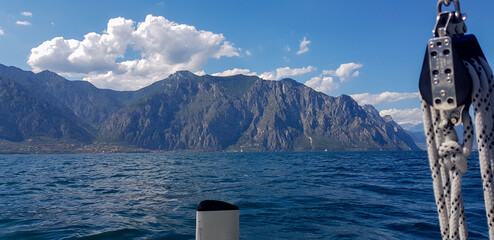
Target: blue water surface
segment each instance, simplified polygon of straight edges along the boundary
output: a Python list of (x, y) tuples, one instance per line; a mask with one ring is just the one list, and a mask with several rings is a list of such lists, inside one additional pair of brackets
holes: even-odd
[[(195, 239), (195, 209), (200, 201), (208, 199), (224, 200), (240, 207), (240, 239), (440, 239), (437, 214), (426, 152), (313, 152), (307, 153), (176, 153), (142, 154), (32, 155), (0, 155), (0, 239)], [(463, 191), (470, 239), (488, 239), (477, 153), (473, 153), (469, 160), (469, 170), (464, 176)]]

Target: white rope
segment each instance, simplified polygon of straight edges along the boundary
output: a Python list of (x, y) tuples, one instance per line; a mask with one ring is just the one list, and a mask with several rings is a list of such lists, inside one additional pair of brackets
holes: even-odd
[(475, 116), (476, 134), (478, 146), (480, 168), (483, 184), (485, 208), (489, 227), (489, 238), (494, 240), (494, 211), (493, 207), (494, 203), (493, 186), (493, 176), (492, 171), (494, 162), (493, 155), (493, 131), (493, 112), (491, 108), (492, 98), (491, 94), (493, 81), (492, 71), (484, 59), (480, 59), (480, 63), (472, 59), (468, 62), (464, 62), (472, 78), (472, 103), (474, 110)]
[[(463, 144), (459, 145), (457, 134), (446, 113), (435, 109), (422, 100), (424, 128), (426, 134), (429, 162), (433, 180), (433, 186), (439, 219), (442, 239), (468, 239), (468, 234), (461, 191), (461, 178), (468, 168), (467, 160), (472, 150), (474, 132), (472, 122), (467, 109), (462, 113), (464, 135)], [(491, 94), (494, 89), (494, 78), (491, 70), (484, 59), (479, 59), (480, 63), (472, 59), (465, 64), (472, 78), (473, 83), (472, 100), (475, 116), (476, 135), (479, 147), (479, 159), (484, 191), (484, 198), (489, 227), (490, 240), (494, 240), (494, 190), (492, 169), (494, 169), (494, 147), (493, 124), (494, 112), (491, 108), (491, 104), (494, 100), (494, 94)]]
[[(447, 118), (444, 113), (434, 109), (422, 100), (424, 124), (427, 140), (429, 160), (432, 174), (435, 197), (443, 239), (457, 239), (459, 235), (463, 239), (467, 239), (466, 223), (463, 208), (463, 202), (461, 194), (461, 175), (466, 172), (467, 166), (467, 158), (471, 151), (472, 140), (467, 141), (465, 137), (464, 147), (459, 145), (457, 136), (452, 124), (448, 122)], [(471, 121), (468, 115), (463, 114), (463, 126), (471, 125)]]

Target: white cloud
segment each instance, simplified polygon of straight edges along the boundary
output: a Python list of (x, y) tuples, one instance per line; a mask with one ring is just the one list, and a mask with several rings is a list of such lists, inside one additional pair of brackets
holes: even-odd
[(304, 38), (301, 42), (300, 44), (300, 48), (298, 52), (297, 51), (297, 55), (300, 55), (309, 51), (308, 45), (309, 43), (310, 45), (311, 41), (307, 40), (305, 36)]
[(297, 68), (293, 69), (289, 67), (278, 68), (274, 71), (269, 72), (265, 72), (259, 75), (257, 72), (252, 72), (248, 69), (239, 69), (237, 68), (229, 70), (226, 70), (222, 72), (210, 74), (213, 76), (229, 76), (241, 74), (251, 76), (257, 76), (263, 79), (268, 80), (277, 80), (288, 77), (300, 75), (311, 72), (316, 70), (316, 68), (312, 66), (307, 67)]
[(408, 93), (390, 92), (386, 91), (379, 94), (374, 94), (366, 93), (350, 95), (353, 99), (357, 101), (360, 105), (370, 104), (371, 105), (378, 105), (384, 103), (390, 103), (399, 101), (407, 99), (417, 98), (419, 97), (419, 93), (418, 92)]
[(339, 68), (336, 70), (323, 70), (323, 74), (332, 76), (337, 77), (339, 78), (341, 82), (343, 82), (348, 81), (353, 78), (359, 76), (359, 71), (355, 71), (355, 70), (363, 67), (363, 66), (364, 65), (351, 62), (352, 63), (349, 63), (341, 64)]
[[(106, 30), (101, 34), (92, 32), (85, 35), (82, 41), (60, 37), (53, 38), (32, 49), (27, 63), (36, 71), (48, 69), (67, 76), (80, 76), (101, 88), (108, 88), (120, 90), (135, 90), (150, 84), (180, 70), (199, 71), (207, 62), (211, 58), (231, 57), (239, 56), (240, 49), (234, 47), (230, 42), (226, 41), (223, 35), (197, 29), (193, 26), (172, 22), (163, 17), (148, 15), (144, 22), (136, 23), (132, 20), (121, 18), (114, 18), (109, 20)], [(140, 53), (140, 58), (131, 60), (124, 60), (128, 48)]]
[(405, 109), (401, 110), (397, 109), (391, 109), (379, 111), (381, 116), (390, 115), (393, 119), (393, 120), (399, 124), (404, 124), (408, 123), (413, 124), (418, 124), (422, 123), (422, 110), (420, 108), (416, 108), (412, 109)]
[(4, 35), (5, 34), (2, 28), (0, 28), (0, 36)]
[(257, 73), (256, 72), (252, 72), (248, 69), (240, 69), (236, 68), (234, 69), (228, 70), (218, 73), (210, 74), (213, 76), (231, 76), (240, 74), (247, 75), (257, 75)]
[(19, 25), (27, 26), (31, 25), (31, 23), (27, 21), (16, 21), (16, 24)]
[(305, 85), (312, 88), (317, 91), (325, 93), (329, 93), (331, 91), (339, 88), (339, 84), (335, 82), (334, 81), (333, 77), (323, 77), (325, 78), (318, 77), (314, 77), (309, 80), (310, 81), (305, 82)]
[(205, 71), (203, 70), (198, 71), (193, 73), (198, 76), (202, 76), (206, 75)]
[(248, 50), (246, 50), (245, 53), (247, 56), (251, 56), (253, 54)]
[(316, 68), (312, 66), (308, 66), (308, 67), (297, 68), (293, 69), (289, 67), (280, 68), (276, 69), (276, 71), (262, 73), (259, 77), (266, 80), (276, 80), (288, 77), (300, 75), (308, 73), (316, 70)]
[[(353, 70), (363, 67), (363, 64), (350, 63), (340, 64), (340, 67), (336, 70), (323, 70), (321, 75), (312, 78), (304, 84), (318, 91), (323, 92), (327, 94), (331, 91), (339, 88), (340, 84), (351, 79), (351, 78), (359, 76), (359, 72)], [(334, 77), (338, 77), (339, 81), (335, 81)]]
[(27, 17), (32, 17), (33, 14), (30, 12), (25, 11), (20, 14)]

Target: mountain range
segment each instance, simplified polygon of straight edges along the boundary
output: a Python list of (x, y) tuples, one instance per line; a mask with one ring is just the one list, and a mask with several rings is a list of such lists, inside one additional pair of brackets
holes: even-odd
[(141, 151), (335, 151), (358, 150), (418, 150), (411, 137), (388, 116), (382, 118), (375, 108), (369, 105), (360, 106), (350, 96), (344, 95), (332, 97), (314, 90), (292, 79), (285, 79), (278, 81), (267, 81), (254, 76), (237, 75), (228, 77), (198, 76), (186, 71), (180, 71), (137, 91), (116, 91), (97, 88), (87, 81), (70, 81), (50, 71), (35, 73), (0, 64), (0, 153), (67, 152), (118, 152)]

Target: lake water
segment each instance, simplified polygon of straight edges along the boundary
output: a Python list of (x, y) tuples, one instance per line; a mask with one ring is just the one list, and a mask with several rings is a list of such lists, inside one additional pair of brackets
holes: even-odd
[[(134, 154), (40, 155), (0, 155), (0, 239), (195, 239), (195, 209), (200, 201), (208, 199), (224, 200), (240, 207), (240, 239), (440, 239), (436, 209), (426, 152), (322, 152), (318, 153), (190, 153)], [(488, 239), (477, 153), (473, 153), (468, 171), (464, 176), (463, 189), (468, 227), (471, 239)]]

